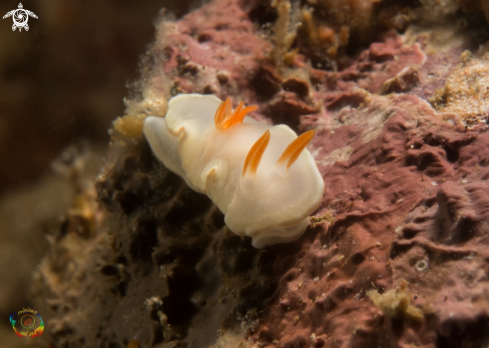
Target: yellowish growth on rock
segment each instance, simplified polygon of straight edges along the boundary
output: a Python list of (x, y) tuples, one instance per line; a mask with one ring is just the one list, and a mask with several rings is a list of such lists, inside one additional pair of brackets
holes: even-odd
[(117, 118), (113, 123), (113, 126), (116, 131), (127, 137), (133, 138), (142, 137), (143, 124), (145, 119), (147, 115), (141, 114), (137, 115), (129, 115), (122, 117)]
[(156, 26), (156, 44), (150, 46), (146, 55), (142, 57), (141, 63), (142, 67), (141, 71), (142, 75), (141, 79), (132, 85), (132, 92), (133, 96), (125, 100), (126, 109), (123, 116), (116, 119), (113, 123), (113, 128), (116, 132), (124, 137), (133, 138), (139, 138), (143, 136), (143, 125), (147, 116), (157, 116), (164, 117), (167, 111), (168, 105), (168, 96), (170, 96), (171, 83), (161, 69), (163, 56), (159, 50), (167, 45), (167, 38), (179, 33), (174, 21), (169, 16), (165, 14), (165, 8), (160, 13), (160, 17)]
[(91, 236), (95, 233), (96, 227), (96, 223), (95, 214), (97, 207), (95, 202), (95, 198), (92, 190), (91, 194), (87, 192), (83, 194), (78, 194), (74, 196), (73, 203), (73, 207), (68, 210), (68, 218), (72, 220), (77, 222), (79, 225), (77, 232), (85, 237)]
[(286, 0), (274, 0), (271, 6), (276, 8), (278, 13), (278, 18), (274, 26), (274, 48), (272, 53), (272, 57), (277, 64), (280, 72), (284, 65), (291, 65), (295, 56), (297, 51), (289, 51), (292, 44), (297, 34), (298, 27), (300, 26), (300, 12), (297, 6), (292, 7), (290, 1)]
[(312, 8), (303, 7), (301, 11), (304, 24), (304, 30), (311, 44), (320, 50), (326, 52), (330, 58), (335, 58), (337, 55), (340, 48), (344, 48), (348, 43), (350, 35), (350, 27), (347, 25), (340, 25), (329, 23), (318, 23), (314, 18)]
[(113, 123), (113, 127), (116, 131), (124, 136), (131, 138), (138, 138), (143, 136), (143, 123), (147, 116), (159, 116), (163, 117), (166, 113), (167, 109), (167, 100), (163, 97), (163, 93), (158, 93), (152, 90), (148, 90), (143, 93), (143, 99), (140, 101), (126, 101), (126, 107), (125, 116), (117, 118)]
[(140, 348), (140, 346), (139, 341), (135, 340), (131, 340), (131, 342), (130, 340), (127, 346), (127, 348)]
[(398, 286), (394, 289), (389, 290), (381, 295), (377, 290), (370, 290), (366, 293), (369, 298), (375, 305), (381, 309), (383, 313), (391, 316), (395, 318), (405, 318), (416, 322), (420, 322), (424, 320), (424, 315), (422, 310), (411, 304), (411, 300), (412, 296), (409, 291), (407, 281), (401, 278), (398, 283)]
[(322, 215), (316, 216), (311, 216), (310, 218), (310, 222), (313, 228), (322, 223), (327, 222), (331, 225), (334, 225), (335, 221), (336, 223), (336, 218), (333, 216), (331, 211), (327, 213)]
[[(282, 76), (283, 80), (285, 81), (288, 79), (296, 79), (300, 80), (305, 81), (310, 84), (310, 76), (307, 69), (309, 69), (311, 65), (306, 64), (307, 68), (303, 69), (287, 69), (283, 71)], [(295, 52), (296, 51), (291, 51), (291, 53)]]
[(461, 63), (452, 72), (446, 80), (444, 88), (437, 91), (436, 95), (430, 101), (434, 107), (441, 111), (455, 113), (461, 116), (467, 125), (477, 124), (487, 119), (487, 111), (489, 107), (489, 54), (477, 56), (468, 51), (464, 51), (460, 58)]
[[(309, 41), (310, 45), (320, 52), (325, 52), (329, 57), (333, 59), (337, 56), (339, 51), (347, 45), (350, 38), (350, 30), (354, 23), (336, 18), (331, 18), (327, 21), (322, 21), (315, 18), (313, 9), (305, 6), (302, 9), (302, 19), (304, 24), (303, 31)], [(365, 21), (359, 21), (360, 24), (370, 23), (370, 20)]]
[(286, 66), (290, 66), (293, 65), (294, 60), (299, 50), (297, 47), (296, 49), (289, 51), (284, 54), (283, 55), (283, 61)]
[(307, 32), (310, 40), (312, 41), (310, 42), (316, 43), (319, 41), (316, 26), (313, 20), (313, 10), (310, 8), (305, 7), (300, 11), (302, 11), (302, 15), (303, 21), (305, 25), (304, 28)]

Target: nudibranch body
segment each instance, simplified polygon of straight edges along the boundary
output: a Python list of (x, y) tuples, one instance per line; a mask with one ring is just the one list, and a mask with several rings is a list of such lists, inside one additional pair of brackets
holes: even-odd
[(299, 137), (286, 125), (271, 126), (260, 123), (245, 115), (255, 108), (242, 108), (242, 102), (233, 113), (229, 99), (223, 102), (215, 96), (195, 94), (182, 94), (172, 98), (169, 102), (168, 112), (164, 118), (151, 116), (147, 117), (144, 123), (144, 133), (154, 153), (166, 167), (183, 178), (192, 189), (208, 195), (225, 216), (225, 223), (236, 235), (252, 237), (252, 246), (259, 248), (274, 244), (294, 241), (303, 234), (309, 222), (309, 216), (318, 206), (323, 196), (324, 183), (313, 157), (305, 147), (315, 133), (310, 130)]

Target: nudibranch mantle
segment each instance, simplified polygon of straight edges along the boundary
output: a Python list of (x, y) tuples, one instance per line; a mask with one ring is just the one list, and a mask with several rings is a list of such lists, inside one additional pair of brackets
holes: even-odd
[[(215, 119), (222, 105), (226, 106), (219, 98), (210, 95), (190, 94), (181, 94), (172, 98), (169, 102), (167, 115), (163, 118), (152, 116), (146, 117), (143, 130), (152, 150), (168, 169), (182, 177), (193, 190), (207, 194), (225, 216), (225, 222), (231, 231), (240, 236), (248, 236), (252, 238), (252, 245), (256, 248), (262, 248), (268, 245), (295, 241), (303, 234), (309, 222), (309, 215), (317, 208), (323, 197), (324, 183), (311, 153), (305, 148), (313, 133), (296, 154), (297, 159), (286, 164), (277, 162), (288, 146), (295, 140), (300, 141), (295, 132), (286, 125), (269, 126), (258, 122), (247, 115), (241, 123), (234, 124), (225, 129), (218, 129)], [(262, 150), (257, 152), (261, 156), (261, 160), (249, 153), (259, 145)]]

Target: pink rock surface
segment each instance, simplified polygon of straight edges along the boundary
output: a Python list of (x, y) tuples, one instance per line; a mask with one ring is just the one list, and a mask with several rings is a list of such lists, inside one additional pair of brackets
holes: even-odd
[[(451, 346), (454, 341), (459, 346), (471, 346), (471, 341), (483, 339), (482, 328), (486, 329), (489, 316), (488, 287), (486, 276), (487, 264), (487, 219), (489, 200), (485, 167), (489, 156), (489, 138), (485, 124), (470, 132), (434, 112), (429, 104), (415, 96), (393, 95), (388, 97), (372, 96), (363, 108), (338, 111), (329, 116), (333, 118), (342, 117), (347, 124), (336, 127), (323, 127), (334, 122), (320, 117), (313, 122), (320, 129), (313, 145), (315, 156), (326, 183), (326, 194), (317, 216), (333, 211), (337, 221), (332, 225), (326, 222), (310, 231), (301, 241), (300, 255), (282, 255), (278, 264), (292, 257), (297, 264), (281, 278), (274, 301), (262, 322), (267, 334), (256, 333), (252, 336), (257, 342), (270, 343), (277, 339), (279, 347), (351, 347), (376, 345), (382, 347), (415, 345), (420, 346)], [(394, 287), (401, 277), (409, 282), (414, 305), (424, 310), (425, 320), (420, 324), (411, 324), (401, 318), (390, 318), (375, 307), (365, 294), (368, 289), (378, 289), (381, 293)], [(331, 165), (332, 156), (336, 151), (340, 160)]]
[(237, 1), (222, 0), (212, 2), (205, 6), (201, 10), (192, 12), (176, 23), (165, 36), (161, 45), (166, 59), (163, 63), (163, 71), (177, 89), (189, 93), (196, 93), (215, 94), (223, 98), (229, 95), (238, 95), (249, 100), (249, 84), (255, 73), (259, 68), (259, 61), (271, 47), (269, 42), (258, 37), (247, 15), (240, 7)]

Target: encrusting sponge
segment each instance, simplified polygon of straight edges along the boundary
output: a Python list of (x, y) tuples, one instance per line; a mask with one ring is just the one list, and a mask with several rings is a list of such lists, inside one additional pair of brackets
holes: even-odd
[(309, 222), (309, 216), (319, 205), (323, 197), (324, 183), (313, 157), (306, 147), (316, 131), (309, 131), (298, 137), (294, 131), (285, 125), (270, 126), (260, 123), (245, 115), (257, 107), (243, 108), (243, 102), (233, 111), (229, 97), (224, 103), (216, 96), (195, 94), (180, 94), (170, 99), (167, 115), (163, 117), (148, 116), (144, 123), (144, 133), (154, 153), (166, 167), (183, 178), (192, 189), (208, 195), (225, 216), (225, 222), (231, 231), (240, 236), (250, 236), (254, 248), (262, 248), (268, 245), (295, 241), (303, 234)]

